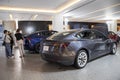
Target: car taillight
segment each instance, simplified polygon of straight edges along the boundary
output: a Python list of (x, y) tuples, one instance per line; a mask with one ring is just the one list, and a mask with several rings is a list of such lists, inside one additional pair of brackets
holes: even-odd
[(61, 44), (57, 43), (53, 43), (53, 46), (59, 46)]
[(31, 38), (27, 38), (27, 40), (31, 40)]
[(63, 43), (61, 44), (61, 48), (65, 48), (69, 46), (67, 45), (71, 44), (68, 42)]

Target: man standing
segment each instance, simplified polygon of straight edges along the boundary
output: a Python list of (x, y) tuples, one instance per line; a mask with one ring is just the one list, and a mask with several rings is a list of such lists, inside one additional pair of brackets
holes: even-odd
[(6, 57), (8, 58), (12, 57), (11, 48), (11, 42), (10, 44), (11, 40), (11, 39), (9, 35), (8, 36), (8, 31), (6, 30), (4, 30), (5, 37), (4, 38), (5, 45)]

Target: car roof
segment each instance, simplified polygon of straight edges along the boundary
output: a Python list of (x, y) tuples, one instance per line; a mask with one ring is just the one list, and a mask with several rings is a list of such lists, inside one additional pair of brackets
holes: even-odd
[[(49, 32), (53, 32), (51, 31), (55, 32), (59, 32), (58, 31), (50, 30), (42, 30), (34, 32), (35, 33), (44, 32), (48, 31)], [(32, 34), (33, 34), (34, 33), (32, 33)]]
[[(100, 33), (104, 35), (105, 37), (106, 35), (105, 34), (100, 31), (99, 31), (95, 29), (71, 29), (73, 30), (63, 31), (66, 32), (74, 32), (71, 34), (75, 34), (82, 31), (90, 31), (88, 30), (92, 31), (95, 31)], [(62, 32), (61, 31), (61, 33), (62, 33)]]
[[(99, 30), (92, 29), (71, 29), (73, 30), (63, 31), (66, 32), (77, 32), (75, 33), (83, 31), (89, 30), (93, 31), (91, 30), (97, 31)], [(99, 32), (100, 32), (101, 31), (99, 31)]]
[(42, 32), (57, 32), (59, 31), (51, 30), (39, 30), (41, 31), (37, 31), (30, 34), (24, 36), (30, 36), (30, 35)]

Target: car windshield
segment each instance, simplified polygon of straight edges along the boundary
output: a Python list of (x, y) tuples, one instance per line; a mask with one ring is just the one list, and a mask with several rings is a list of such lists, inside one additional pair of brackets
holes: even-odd
[(68, 32), (63, 32), (54, 34), (47, 39), (54, 39), (63, 38), (75, 32), (76, 31), (66, 31)]

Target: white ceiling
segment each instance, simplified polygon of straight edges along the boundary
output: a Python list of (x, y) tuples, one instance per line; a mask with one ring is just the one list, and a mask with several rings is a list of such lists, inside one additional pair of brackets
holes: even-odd
[[(116, 19), (120, 20), (120, 0), (80, 0), (77, 3), (64, 9), (63, 11), (65, 12), (64, 15), (66, 17), (71, 21), (75, 21), (90, 22), (98, 22), (107, 20)], [(52, 16), (56, 13), (53, 13), (62, 7), (63, 7), (69, 3), (71, 3), (78, 0), (0, 0), (0, 7), (2, 6), (6, 7), (19, 8), (36, 9), (44, 10), (48, 11), (46, 10), (54, 11), (50, 13), (48, 12), (30, 12), (20, 11), (0, 10), (0, 20), (10, 20), (10, 19), (9, 15), (12, 14), (13, 18), (13, 19), (24, 20), (31, 20), (37, 13), (37, 18), (36, 16), (35, 20), (52, 20)]]
[(90, 22), (88, 21), (92, 22), (90, 21), (108, 20), (116, 19), (120, 19), (120, 0), (89, 0), (89, 2), (86, 2), (82, 4), (79, 4), (77, 8), (65, 13), (65, 15), (70, 17), (68, 18), (73, 21), (82, 21), (86, 22), (86, 21)]
[(7, 6), (12, 7), (25, 8), (32, 8), (43, 9), (47, 9), (50, 10), (48, 9), (53, 10), (59, 7), (63, 4), (69, 1), (70, 0), (0, 0), (0, 6)]
[[(24, 20), (31, 20), (33, 16), (34, 17), (35, 15), (39, 15), (34, 19), (39, 20), (51, 20), (53, 15), (54, 15), (55, 12), (63, 7), (68, 4), (72, 2), (78, 1), (80, 0), (0, 0), (0, 20), (10, 20), (10, 16), (9, 15), (11, 14), (13, 18), (13, 19)], [(18, 9), (27, 9), (23, 11), (12, 10), (13, 8)], [(32, 11), (27, 11), (27, 10), (31, 10)], [(1, 8), (5, 8), (5, 9), (1, 9)], [(7, 7), (7, 11), (6, 8), (6, 6)]]

